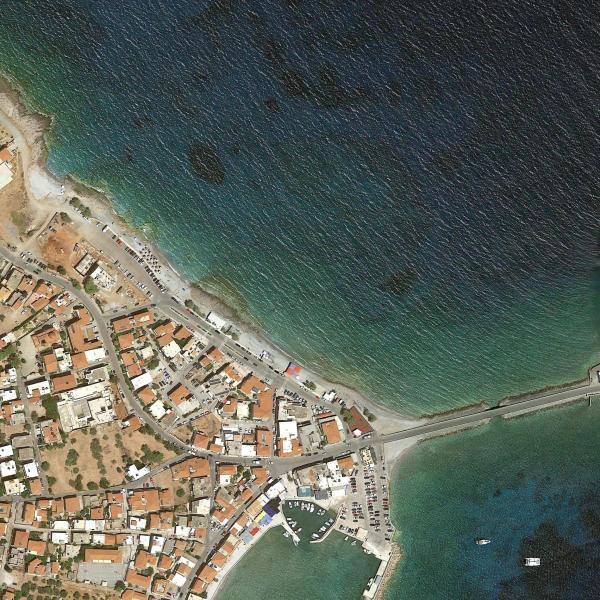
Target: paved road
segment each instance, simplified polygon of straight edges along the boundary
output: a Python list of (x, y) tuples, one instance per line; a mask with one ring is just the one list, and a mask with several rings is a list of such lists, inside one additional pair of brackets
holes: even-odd
[(42, 464), (41, 455), (37, 438), (35, 431), (35, 425), (31, 415), (31, 408), (30, 401), (27, 397), (25, 384), (20, 369), (17, 369), (17, 387), (19, 394), (19, 396), (23, 402), (24, 408), (25, 419), (31, 435), (35, 459), (39, 470), (39, 477), (42, 483), (42, 492), (43, 494), (48, 492), (48, 486), (46, 474), (41, 467)]
[(177, 594), (176, 598), (186, 598), (190, 587), (194, 580), (201, 566), (203, 566), (210, 554), (226, 539), (230, 532), (233, 525), (246, 509), (249, 506), (261, 495), (270, 484), (270, 479), (255, 490), (251, 498), (244, 504), (238, 508), (221, 531), (219, 535), (208, 535), (205, 547), (201, 555), (197, 560), (195, 565), (186, 577), (186, 581)]
[[(375, 443), (389, 443), (395, 441), (419, 437), (427, 434), (448, 432), (455, 428), (473, 425), (494, 417), (506, 415), (528, 409), (536, 409), (559, 402), (564, 402), (600, 393), (600, 384), (595, 381), (591, 381), (586, 384), (568, 390), (544, 392), (539, 395), (505, 405), (461, 415), (451, 416), (389, 434), (382, 434), (334, 445), (325, 449), (316, 455), (287, 459), (276, 458), (260, 461), (272, 470), (275, 476), (294, 468), (336, 456), (345, 451), (355, 451)], [(184, 443), (147, 415), (144, 411), (141, 403), (129, 388), (123, 374), (104, 316), (96, 305), (83, 290), (74, 288), (67, 280), (50, 272), (44, 271), (43, 276), (48, 281), (64, 288), (87, 307), (95, 321), (122, 390), (129, 403), (152, 430), (184, 451), (196, 454), (206, 454)], [(190, 314), (174, 300), (160, 291), (154, 285), (157, 307), (173, 319), (185, 322), (186, 326), (204, 332), (219, 340), (229, 353), (253, 363), (258, 363), (259, 359), (246, 350), (238, 346), (227, 337), (213, 330), (200, 317)], [(4, 248), (0, 248), (0, 255), (26, 271), (31, 272), (35, 269), (27, 262), (15, 256)], [(251, 459), (227, 456), (222, 458), (228, 462), (248, 465), (252, 463)]]

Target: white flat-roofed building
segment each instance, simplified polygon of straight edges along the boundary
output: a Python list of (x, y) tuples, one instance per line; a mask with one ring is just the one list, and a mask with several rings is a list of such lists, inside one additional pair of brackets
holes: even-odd
[(57, 408), (62, 429), (67, 433), (74, 430), (86, 427), (91, 420), (91, 413), (87, 401), (83, 400), (75, 402), (67, 400), (64, 400), (57, 403)]
[(147, 520), (143, 518), (131, 516), (128, 520), (129, 522), (129, 528), (133, 530), (142, 530), (146, 528)]
[(91, 418), (93, 424), (104, 424), (114, 420), (116, 416), (112, 404), (111, 398), (101, 397), (88, 401), (88, 405), (90, 409)]
[(178, 355), (181, 351), (180, 347), (174, 339), (170, 343), (161, 348), (164, 355), (168, 358), (173, 358)]
[(162, 419), (167, 413), (164, 403), (160, 400), (156, 400), (152, 405), (151, 404), (148, 410), (155, 419), (158, 420)]
[(26, 479), (32, 479), (38, 477), (39, 473), (37, 465), (34, 461), (23, 464), (24, 471)]
[(266, 497), (270, 500), (283, 494), (286, 490), (285, 486), (282, 481), (278, 481), (272, 485), (265, 493)]
[(142, 478), (150, 473), (150, 468), (147, 466), (145, 466), (140, 469), (137, 468), (136, 465), (132, 464), (127, 469), (127, 474), (132, 480), (136, 480)]
[(106, 520), (102, 519), (95, 520), (91, 519), (78, 519), (73, 522), (73, 529), (84, 530), (89, 532), (96, 531), (103, 531), (105, 528)]
[(195, 530), (194, 528), (186, 526), (177, 526), (175, 527), (175, 531), (174, 533), (176, 537), (189, 538), (194, 536)]
[(152, 543), (150, 547), (150, 553), (154, 555), (160, 554), (165, 546), (166, 540), (163, 536), (152, 536)]
[(171, 583), (177, 587), (181, 587), (185, 584), (186, 580), (186, 577), (180, 573), (179, 572), (175, 572), (170, 579), (170, 583)]
[(200, 408), (200, 404), (199, 400), (194, 397), (185, 400), (178, 405), (177, 408), (181, 413), (182, 415), (186, 415)]
[(140, 349), (139, 353), (142, 359), (146, 360), (150, 360), (154, 355), (154, 351), (152, 347), (148, 345)]
[(7, 495), (19, 495), (25, 491), (26, 487), (23, 482), (17, 479), (13, 479), (11, 480), (3, 481), (5, 489)]
[(13, 456), (14, 452), (13, 448), (11, 444), (7, 444), (0, 447), (0, 458), (6, 458), (12, 456)]
[(135, 390), (140, 389), (145, 386), (150, 386), (153, 382), (152, 376), (149, 372), (145, 372), (138, 376), (133, 378), (130, 380)]
[(211, 502), (210, 498), (201, 498), (197, 500), (194, 500), (191, 504), (191, 513), (201, 515), (209, 515), (211, 507)]
[(9, 164), (5, 162), (0, 162), (0, 190), (8, 185), (12, 181), (13, 177), (13, 173), (11, 169)]
[(285, 421), (278, 421), (279, 436), (282, 438), (293, 439), (298, 438), (298, 431), (297, 422), (294, 420), (287, 420)]
[(60, 393), (61, 400), (68, 401), (89, 400), (106, 394), (106, 392), (110, 393), (110, 384), (104, 381), (100, 381), (86, 386), (80, 387), (64, 392)]
[(89, 425), (98, 425), (110, 422), (116, 418), (112, 403), (113, 399), (110, 384), (106, 381), (102, 381), (75, 389), (60, 394), (61, 399), (57, 404), (62, 429), (67, 433), (73, 430), (85, 427)]
[(38, 391), (41, 396), (47, 395), (51, 393), (50, 382), (43, 380), (32, 383), (27, 384), (26, 389), (28, 398), (31, 398), (36, 390)]
[(61, 531), (68, 530), (70, 529), (70, 525), (69, 521), (63, 520), (58, 520), (53, 522), (53, 530), (57, 530)]
[(8, 477), (14, 477), (17, 473), (17, 463), (13, 460), (8, 460), (0, 464), (0, 478), (5, 479)]
[(106, 353), (105, 348), (101, 347), (94, 349), (85, 351), (84, 354), (89, 365), (90, 364), (106, 359)]
[(17, 379), (17, 373), (16, 368), (12, 367), (6, 370), (6, 378), (5, 383), (12, 384), (16, 383)]
[(13, 400), (17, 399), (17, 390), (11, 388), (9, 389), (0, 390), (0, 401), (3, 402), (9, 402)]
[(242, 444), (241, 447), (241, 457), (255, 457), (256, 455), (256, 446), (253, 444)]
[(236, 415), (239, 420), (244, 420), (249, 419), (250, 413), (250, 403), (241, 401), (242, 402), (238, 402), (237, 408)]
[(11, 460), (0, 463), (0, 476), (3, 479), (13, 477), (17, 472), (16, 462), (14, 460)]
[(95, 258), (91, 254), (86, 253), (83, 258), (79, 261), (75, 267), (75, 269), (80, 275), (85, 276), (96, 262)]
[(98, 265), (91, 271), (90, 277), (98, 286), (106, 290), (110, 290), (116, 285), (116, 281), (114, 277), (107, 272), (102, 266)]
[(53, 531), (51, 534), (51, 542), (56, 545), (63, 545), (69, 543), (70, 539), (69, 531)]

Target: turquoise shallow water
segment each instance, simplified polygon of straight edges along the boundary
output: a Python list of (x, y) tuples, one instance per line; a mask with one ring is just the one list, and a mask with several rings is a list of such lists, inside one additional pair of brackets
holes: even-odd
[[(597, 598), (600, 557), (600, 469), (598, 465), (600, 446), (600, 406), (596, 403), (591, 409), (580, 405), (506, 422), (499, 420), (480, 428), (423, 444), (403, 459), (395, 472), (392, 498), (393, 520), (401, 532), (400, 542), (406, 556), (386, 596), (386, 600), (440, 600), (451, 598), (489, 600), (522, 600), (535, 598), (574, 599)], [(522, 556), (541, 556), (543, 566), (536, 571), (521, 566)], [(472, 541), (479, 536), (491, 539), (492, 544), (477, 547)]]
[(342, 600), (360, 598), (363, 590), (371, 577), (376, 573), (379, 563), (373, 556), (365, 554), (359, 544), (352, 546), (339, 532), (332, 532), (322, 544), (310, 544), (304, 539), (296, 548), (289, 539), (283, 537), (283, 528), (275, 528), (265, 534), (264, 538), (248, 552), (236, 567), (234, 576), (228, 578), (220, 592), (220, 597), (229, 600), (257, 600), (265, 598), (275, 598), (289, 600)]
[[(298, 358), (410, 415), (434, 412), (582, 377), (588, 364), (600, 361), (598, 251), (600, 46), (595, 3), (441, 2), (398, 3), (363, 0), (340, 4), (324, 1), (243, 3), (199, 1), (26, 0), (2, 3), (0, 65), (22, 85), (32, 103), (57, 118), (50, 134), (50, 168), (59, 175), (73, 174), (107, 190), (119, 211), (150, 234), (188, 276), (219, 293)], [(421, 446), (401, 464), (395, 485), (394, 510), (407, 556), (388, 595), (394, 599), (499, 598), (597, 598), (598, 480), (598, 409), (573, 408), (509, 423), (500, 423)], [(356, 598), (374, 567), (361, 551), (333, 538), (316, 547), (295, 549), (275, 530), (245, 559), (223, 597)], [(189, 149), (200, 142), (216, 154), (223, 178), (202, 179), (190, 164)], [(540, 577), (525, 577), (518, 560), (524, 550), (546, 554)], [(482, 549), (471, 543), (480, 534), (495, 541)]]
[[(600, 46), (584, 2), (558, 12), (517, 2), (420, 3), (417, 11), (401, 3), (349, 2), (341, 9), (325, 1), (252, 3), (176, 1), (53, 0), (5, 3), (0, 26), (0, 65), (19, 82), (35, 105), (57, 117), (50, 138), (50, 168), (59, 175), (70, 173), (108, 190), (120, 212), (149, 233), (188, 276), (221, 295), (302, 361), (410, 415), (434, 412), (582, 377), (588, 364), (600, 360), (597, 249), (600, 139), (596, 132)], [(202, 179), (190, 163), (190, 147), (201, 143), (214, 153), (223, 178)]]

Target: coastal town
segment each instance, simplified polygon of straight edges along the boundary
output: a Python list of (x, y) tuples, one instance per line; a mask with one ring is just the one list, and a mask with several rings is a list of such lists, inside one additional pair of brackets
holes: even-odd
[(0, 111), (0, 272), (0, 588), (3, 599), (19, 599), (35, 590), (47, 597), (197, 600), (216, 597), (231, 570), (266, 533), (276, 528), (291, 544), (319, 544), (334, 534), (377, 559), (379, 566), (364, 584), (363, 598), (380, 598), (400, 556), (390, 515), (389, 475), (397, 456), (420, 440), (488, 422), (493, 416), (508, 417), (590, 397), (600, 391), (598, 367), (591, 368), (588, 381), (573, 386), (420, 421), (404, 419), (341, 385), (329, 383), (214, 306), (205, 306), (193, 289), (155, 249), (117, 219), (107, 206), (81, 193), (72, 182), (56, 180), (35, 163), (35, 131), (28, 138)]
[[(382, 444), (373, 439), (377, 415), (313, 381), (299, 364), (277, 360), (269, 350), (243, 347), (237, 326), (213, 310), (203, 313), (191, 299), (174, 296), (167, 270), (149, 247), (116, 231), (113, 223), (102, 222), (76, 197), (64, 193), (64, 188), (56, 191), (63, 210), (50, 212), (36, 228), (14, 211), (0, 247), (0, 580), (4, 599), (18, 598), (41, 586), (64, 598), (213, 598), (230, 570), (266, 531), (279, 525), (292, 546), (307, 535), (288, 514), (298, 510), (324, 517), (306, 542), (319, 543), (335, 530), (379, 559), (382, 565), (365, 587), (365, 597), (374, 598), (392, 554), (394, 529), (390, 521), (387, 472)], [(0, 196), (23, 177), (18, 146), (9, 134), (0, 132)]]

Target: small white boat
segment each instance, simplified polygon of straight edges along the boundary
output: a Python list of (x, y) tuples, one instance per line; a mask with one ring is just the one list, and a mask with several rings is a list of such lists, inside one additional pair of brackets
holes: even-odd
[(477, 545), (486, 545), (490, 543), (491, 541), (491, 540), (483, 538), (478, 538), (474, 540)]
[(347, 541), (348, 540), (348, 536), (345, 536), (344, 541)]
[(286, 530), (283, 535), (284, 535), (285, 538), (289, 538), (290, 536), (290, 535)]
[(525, 566), (532, 566), (536, 567), (541, 565), (541, 559), (537, 557), (527, 557), (524, 562)]

